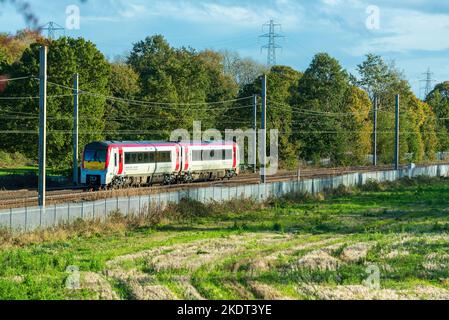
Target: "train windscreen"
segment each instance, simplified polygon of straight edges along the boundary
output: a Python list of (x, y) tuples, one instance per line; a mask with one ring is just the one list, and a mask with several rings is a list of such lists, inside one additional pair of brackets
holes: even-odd
[(104, 170), (106, 166), (106, 162), (107, 150), (105, 149), (86, 149), (84, 153), (84, 167), (85, 169), (96, 170)]

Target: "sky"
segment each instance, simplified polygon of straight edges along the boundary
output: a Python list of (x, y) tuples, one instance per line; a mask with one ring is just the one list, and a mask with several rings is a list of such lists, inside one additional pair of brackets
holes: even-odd
[[(163, 34), (174, 47), (189, 46), (198, 50), (207, 49), (238, 51), (242, 57), (250, 57), (265, 64), (267, 52), (260, 49), (268, 40), (258, 36), (268, 32), (262, 25), (271, 19), (282, 25), (275, 31), (285, 37), (276, 40), (281, 49), (277, 49), (277, 64), (287, 65), (301, 71), (305, 70), (317, 52), (326, 52), (338, 59), (344, 68), (353, 74), (368, 52), (379, 54), (389, 61), (393, 61), (406, 77), (417, 95), (422, 97), (424, 82), (420, 82), (429, 67), (436, 83), (449, 80), (449, 1), (423, 0), (263, 0), (256, 1), (240, 0), (28, 0), (19, 0), (29, 2), (31, 11), (37, 16), (41, 25), (53, 21), (66, 28), (66, 31), (56, 31), (56, 35), (80, 36), (93, 41), (109, 59), (126, 54), (135, 42), (154, 34)], [(23, 17), (12, 4), (7, 1), (0, 5), (0, 32), (12, 33), (27, 26)], [(77, 24), (78, 11), (80, 17)]]

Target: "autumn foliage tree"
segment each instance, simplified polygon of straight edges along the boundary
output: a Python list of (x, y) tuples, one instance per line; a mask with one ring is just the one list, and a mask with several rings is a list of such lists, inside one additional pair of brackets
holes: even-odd
[[(108, 83), (110, 68), (108, 63), (102, 53), (90, 42), (83, 39), (62, 38), (49, 43), (48, 58), (48, 91), (47, 110), (48, 114), (47, 127), (48, 132), (47, 141), (48, 148), (47, 152), (49, 165), (60, 168), (68, 167), (71, 161), (73, 117), (73, 104), (72, 91), (74, 74), (79, 73), (82, 90), (96, 94), (83, 94), (80, 98), (80, 146), (94, 140), (104, 139), (103, 132), (105, 125), (104, 115), (106, 102), (103, 96), (109, 94)], [(7, 130), (15, 133), (8, 135), (2, 135), (0, 143), (3, 149), (14, 151), (20, 151), (32, 159), (36, 159), (38, 144), (38, 116), (39, 108), (36, 98), (15, 100), (2, 104), (2, 111), (9, 113), (9, 120), (0, 124), (1, 130)], [(26, 49), (18, 61), (8, 66), (5, 71), (12, 77), (33, 76), (30, 79), (12, 82), (1, 95), (5, 96), (34, 97), (39, 95), (39, 83), (35, 78), (39, 73), (39, 44), (35, 43)]]

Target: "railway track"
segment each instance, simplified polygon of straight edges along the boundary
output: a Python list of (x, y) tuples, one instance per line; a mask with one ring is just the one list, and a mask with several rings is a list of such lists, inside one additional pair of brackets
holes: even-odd
[[(230, 180), (205, 182), (199, 182), (186, 184), (144, 187), (115, 190), (92, 191), (88, 192), (81, 188), (59, 189), (47, 190), (47, 194), (46, 201), (49, 205), (62, 203), (88, 201), (125, 196), (134, 196), (182, 190), (193, 188), (216, 186), (236, 186), (246, 184), (260, 184), (260, 174), (242, 174)], [(308, 168), (300, 170), (298, 177), (298, 172), (286, 171), (282, 171), (275, 175), (267, 177), (268, 182), (286, 181), (296, 179), (306, 179), (346, 174), (359, 172), (391, 170), (391, 166), (355, 166), (357, 167), (335, 168)], [(38, 199), (36, 190), (18, 190), (14, 191), (0, 191), (0, 209), (5, 209), (29, 206), (37, 206)]]

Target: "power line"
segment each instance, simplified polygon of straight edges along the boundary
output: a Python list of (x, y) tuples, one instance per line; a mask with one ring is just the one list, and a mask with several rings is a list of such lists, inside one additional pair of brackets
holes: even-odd
[(258, 37), (263, 38), (268, 38), (268, 44), (261, 47), (261, 50), (266, 49), (267, 49), (267, 65), (270, 67), (276, 65), (276, 49), (281, 49), (282, 47), (276, 44), (276, 39), (279, 38), (284, 38), (284, 36), (280, 34), (276, 33), (276, 28), (281, 28), (281, 24), (277, 23), (272, 19), (270, 21), (264, 24), (263, 23), (263, 28), (265, 27), (269, 27), (269, 32)]

